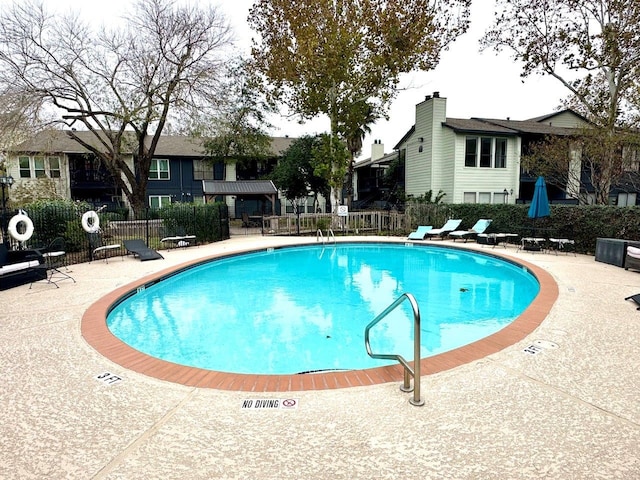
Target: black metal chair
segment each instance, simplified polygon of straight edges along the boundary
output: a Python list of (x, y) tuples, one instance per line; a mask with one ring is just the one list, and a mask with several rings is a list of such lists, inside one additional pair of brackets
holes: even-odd
[(242, 224), (243, 228), (255, 228), (259, 227), (259, 223), (253, 220), (249, 217), (248, 213), (244, 212), (242, 214)]
[(59, 289), (58, 282), (65, 280), (71, 280), (76, 283), (75, 279), (68, 273), (69, 271), (66, 262), (66, 254), (64, 237), (56, 237), (42, 252), (45, 259), (46, 268), (48, 273), (47, 278), (48, 283), (52, 283)]

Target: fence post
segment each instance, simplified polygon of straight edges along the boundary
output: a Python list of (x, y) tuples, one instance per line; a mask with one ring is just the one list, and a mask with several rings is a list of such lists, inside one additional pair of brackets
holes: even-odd
[(147, 247), (149, 244), (150, 235), (149, 228), (149, 223), (150, 209), (148, 206), (145, 211), (146, 211), (146, 215), (145, 216), (146, 220), (145, 221), (146, 237), (146, 241)]

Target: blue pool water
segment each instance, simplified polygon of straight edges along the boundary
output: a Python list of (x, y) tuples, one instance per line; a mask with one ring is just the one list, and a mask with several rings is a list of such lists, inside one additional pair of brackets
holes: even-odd
[[(367, 357), (363, 339), (365, 326), (404, 292), (413, 293), (419, 305), (422, 323), (422, 358), (450, 350), (490, 335), (514, 320), (531, 302), (540, 290), (537, 280), (522, 267), (496, 258), (461, 250), (431, 246), (408, 246), (400, 244), (355, 244), (291, 247), (229, 257), (209, 262), (184, 271), (147, 287), (120, 302), (108, 315), (107, 323), (112, 333), (137, 350), (179, 364), (232, 373), (285, 374), (332, 369), (364, 369), (392, 363)], [(374, 328), (369, 336), (374, 353), (399, 353), (409, 360), (413, 358), (413, 315), (407, 301)]]

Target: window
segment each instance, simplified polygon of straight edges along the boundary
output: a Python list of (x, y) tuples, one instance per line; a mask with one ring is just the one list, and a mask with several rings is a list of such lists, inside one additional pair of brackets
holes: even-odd
[(492, 139), (490, 138), (485, 137), (481, 138), (480, 159), (480, 168), (491, 168), (491, 157)]
[(496, 138), (495, 141), (495, 162), (494, 164), (495, 168), (506, 168), (507, 146), (507, 140), (503, 138)]
[(474, 167), (478, 166), (482, 168), (506, 168), (507, 148), (507, 139), (503, 138), (481, 137), (466, 137), (465, 150), (465, 167)]
[(491, 193), (489, 192), (480, 192), (478, 195), (478, 203), (485, 204), (490, 204), (491, 202)]
[(61, 174), (60, 169), (60, 161), (59, 157), (49, 157), (49, 177), (52, 178), (60, 178)]
[(155, 195), (153, 196), (149, 196), (149, 204), (151, 208), (160, 208), (167, 205), (171, 204), (171, 197), (167, 195)]
[(20, 178), (29, 178), (31, 177), (30, 166), (30, 158), (28, 157), (19, 157), (19, 164)]
[(46, 178), (45, 167), (45, 161), (44, 157), (34, 157), (34, 168), (35, 178)]
[(465, 167), (476, 167), (477, 143), (477, 138), (471, 137), (466, 137), (465, 156)]
[(474, 192), (464, 192), (463, 197), (463, 203), (476, 203), (476, 193)]
[(213, 167), (210, 161), (199, 160), (193, 160), (193, 170), (194, 180), (214, 180), (214, 171)]
[(20, 178), (46, 178), (47, 176), (46, 169), (48, 165), (49, 178), (60, 178), (61, 174), (60, 163), (60, 157), (48, 157), (38, 156), (34, 157), (22, 156), (19, 159), (19, 164)]
[(618, 193), (617, 205), (621, 207), (628, 206), (635, 206), (636, 204), (636, 193)]
[(152, 159), (151, 162), (149, 175), (149, 179), (164, 180), (169, 180), (169, 159)]

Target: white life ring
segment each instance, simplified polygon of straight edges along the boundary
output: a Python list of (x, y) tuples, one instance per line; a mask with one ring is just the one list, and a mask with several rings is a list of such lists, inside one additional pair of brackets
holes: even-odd
[[(19, 213), (11, 218), (8, 224), (8, 231), (11, 236), (16, 240), (20, 242), (25, 242), (29, 240), (33, 234), (34, 230), (34, 226), (32, 221), (22, 210)], [(24, 232), (22, 233), (19, 232), (18, 227), (21, 223), (24, 224)]]
[(83, 214), (82, 219), (82, 226), (85, 231), (89, 233), (97, 233), (100, 228), (100, 222), (97, 212), (93, 211), (88, 211)]

